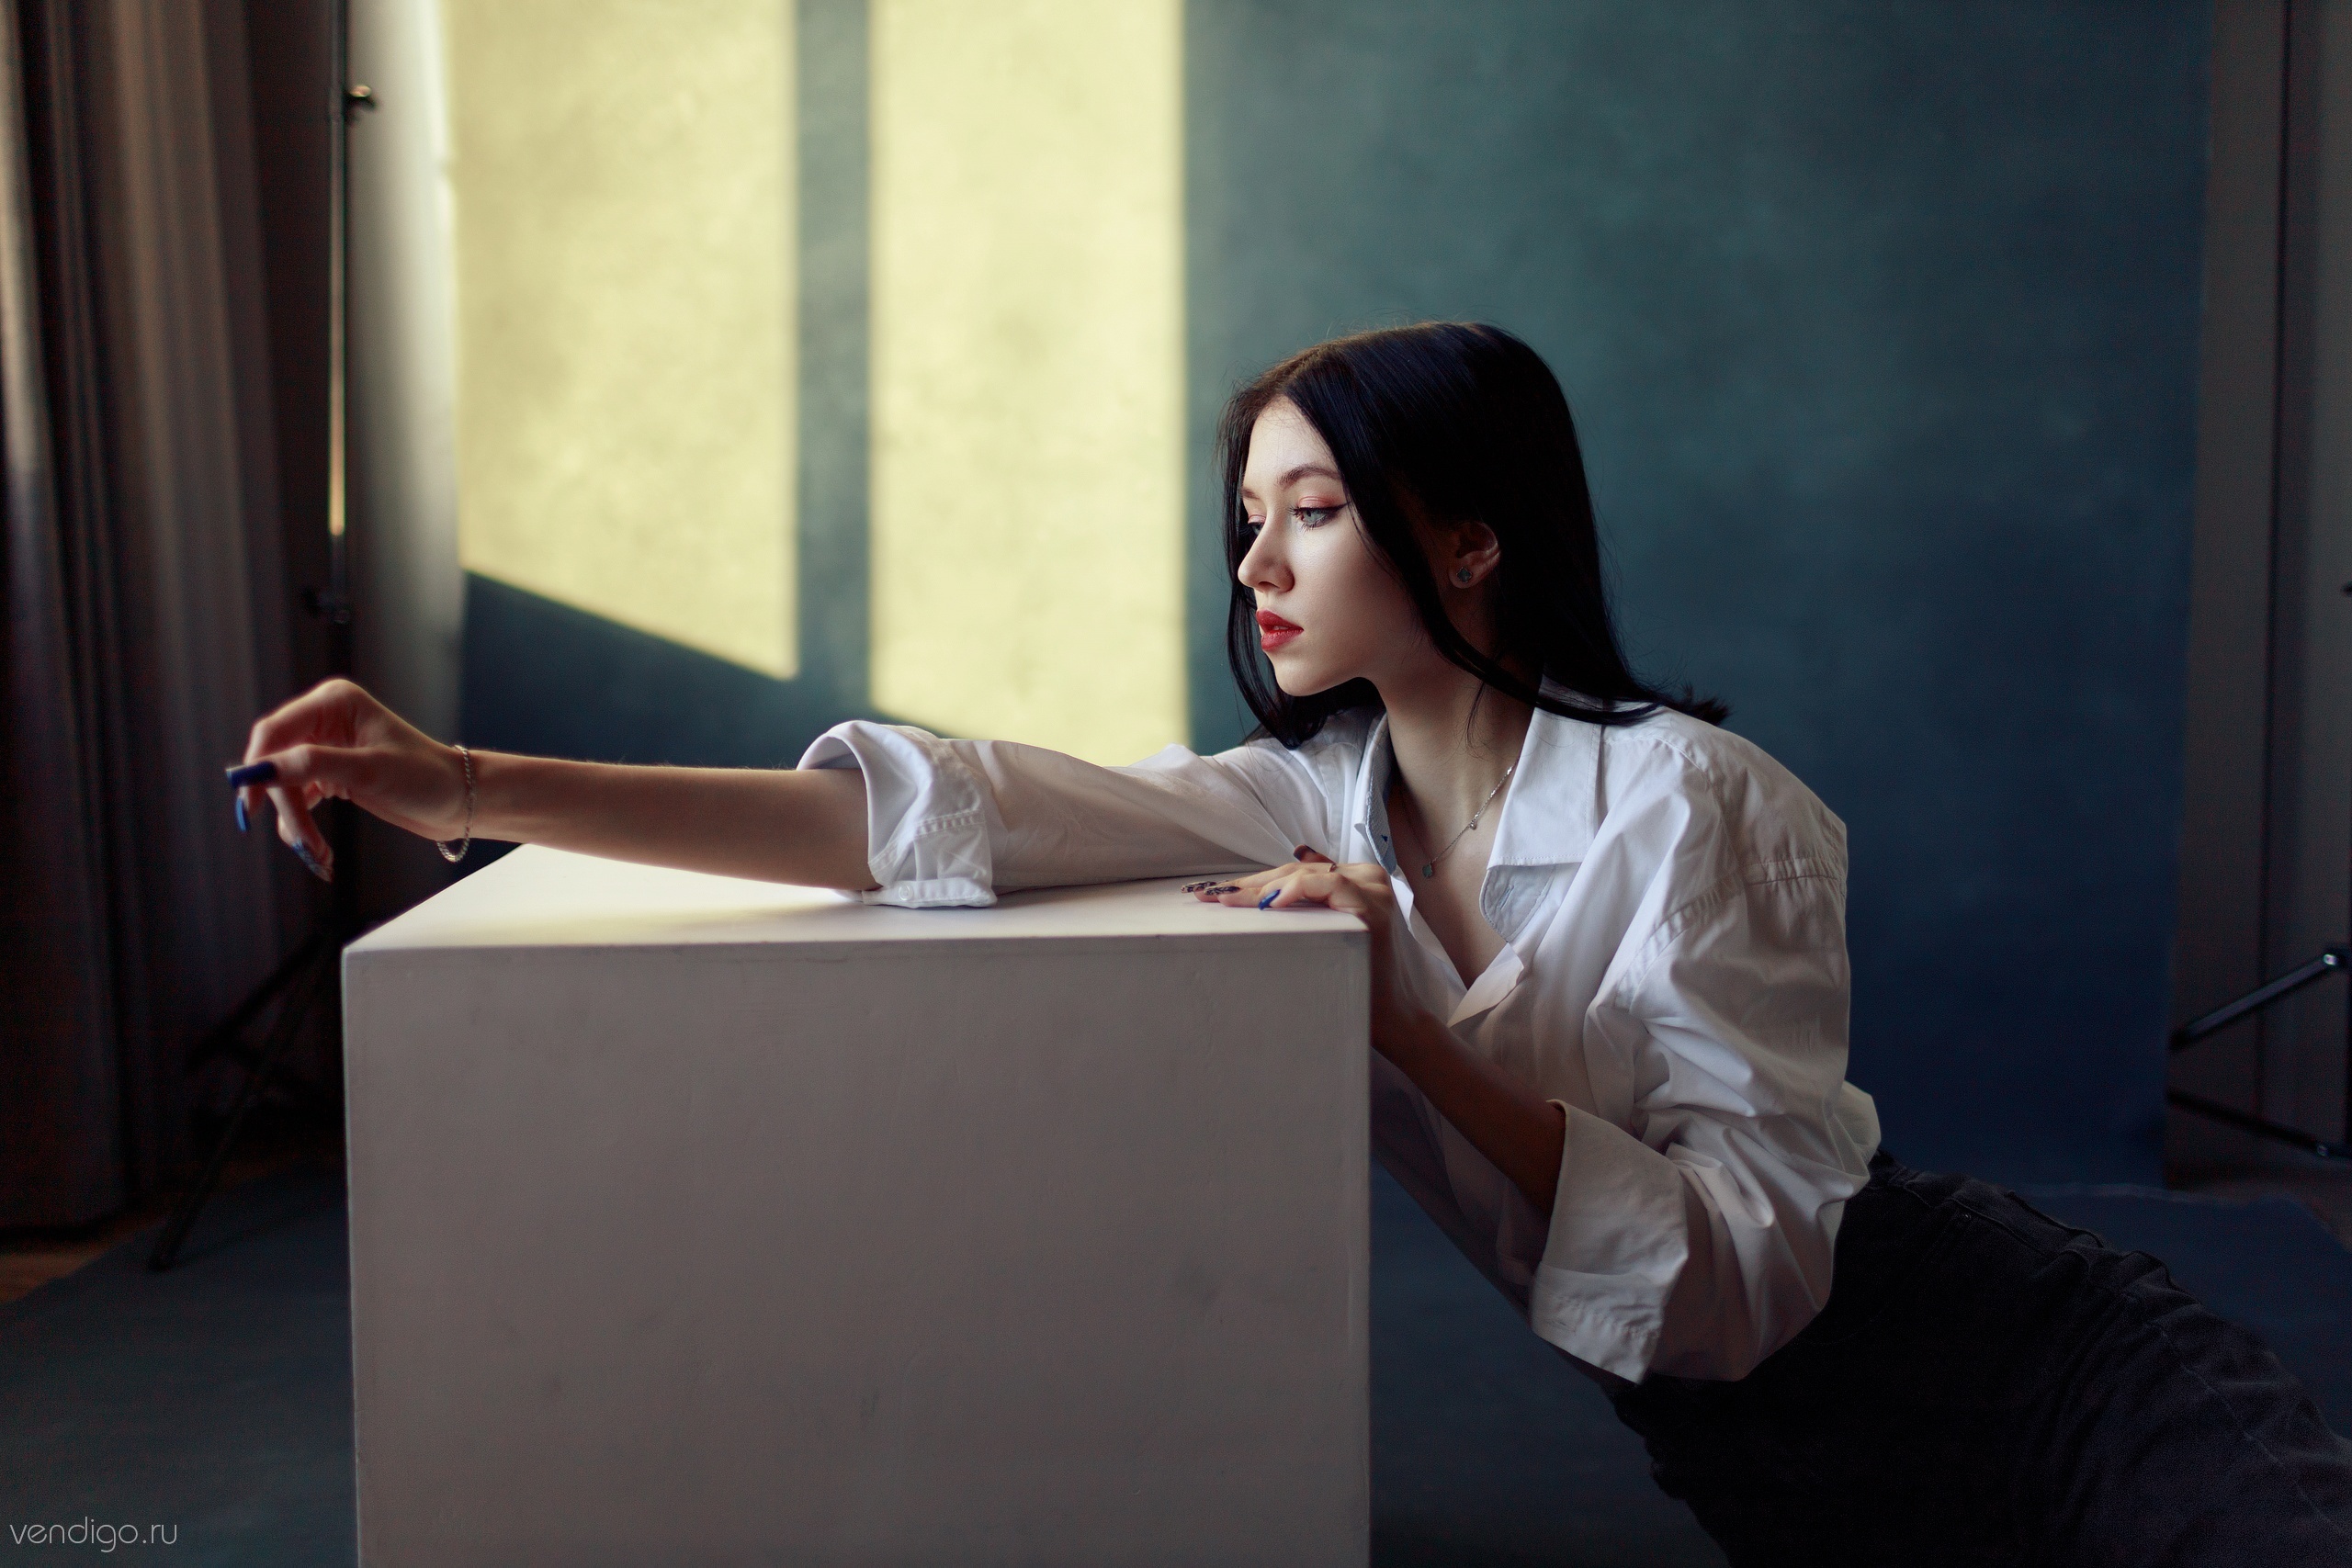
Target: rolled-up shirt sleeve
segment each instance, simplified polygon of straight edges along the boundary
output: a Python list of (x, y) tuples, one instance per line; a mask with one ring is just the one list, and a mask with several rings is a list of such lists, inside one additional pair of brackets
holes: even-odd
[(1254, 742), (1207, 757), (1175, 745), (1129, 767), (1105, 767), (1040, 747), (999, 741), (945, 739), (912, 727), (855, 721), (834, 727), (808, 748), (801, 768), (854, 767), (864, 773), (868, 810), (868, 868), (877, 886), (857, 895), (867, 901), (919, 908), (993, 903), (997, 893), (1023, 888), (1238, 871), (1282, 863), (1298, 844), (1329, 841), (1329, 811), (1306, 761), (1272, 742)]
[(1811, 1321), (1829, 1296), (1836, 1232), (1845, 1201), (1862, 1185), (1876, 1129), (1865, 1098), (1846, 1086), (1848, 1000), (1841, 857), (1740, 866), (1669, 914), (1596, 999), (1586, 1023), (1593, 1062), (1623, 1073), (1604, 1097), (1630, 1107), (1623, 1124), (1570, 1106), (1561, 1175), (1529, 1313), (1536, 1331), (1574, 1356), (1628, 1379), (1653, 1373), (1736, 1380)]

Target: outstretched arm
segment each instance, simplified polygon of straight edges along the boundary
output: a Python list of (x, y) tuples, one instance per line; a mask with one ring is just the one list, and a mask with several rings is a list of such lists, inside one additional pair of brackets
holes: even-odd
[[(854, 769), (780, 770), (649, 767), (590, 763), (473, 750), (475, 835), (490, 839), (543, 844), (616, 859), (801, 885), (862, 889), (875, 886), (866, 863), (866, 807), (862, 777)], [(447, 841), (466, 832), (465, 772), (457, 750), (430, 739), (349, 681), (333, 680), (288, 703), (254, 725), (244, 761), (270, 763), (275, 777), (243, 791), (249, 808), (266, 795), (276, 810), (278, 835), (332, 874), (331, 850), (311, 814), (318, 800), (341, 797), (408, 831)]]

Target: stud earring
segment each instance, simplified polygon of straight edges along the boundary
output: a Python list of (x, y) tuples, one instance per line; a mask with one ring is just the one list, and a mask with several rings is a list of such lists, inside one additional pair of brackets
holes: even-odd
[(1464, 568), (1457, 570), (1454, 577), (1457, 582), (1466, 586), (1472, 581), (1473, 573), (1470, 569)]

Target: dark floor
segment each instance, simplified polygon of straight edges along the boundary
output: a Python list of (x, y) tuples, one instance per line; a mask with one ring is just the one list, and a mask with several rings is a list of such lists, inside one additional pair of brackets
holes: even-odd
[[(117, 1549), (118, 1560), (164, 1554), (181, 1564), (314, 1565), (353, 1562), (353, 1508), (344, 1213), (337, 1178), (318, 1168), (261, 1179), (218, 1198), (175, 1272), (144, 1274), (142, 1235), (0, 1311), (0, 1529), (84, 1521), (174, 1529), (176, 1545)], [(1723, 1562), (1684, 1510), (1652, 1487), (1638, 1444), (1615, 1423), (1600, 1393), (1536, 1341), (1385, 1177), (1375, 1187), (1374, 1303), (1375, 1562), (1387, 1565), (1682, 1564)], [(2167, 1258), (2185, 1286), (2262, 1334), (2311, 1386), (2338, 1430), (2352, 1429), (2352, 1256), (2301, 1206), (2279, 1198), (2243, 1205), (2128, 1189), (2043, 1189), (2034, 1201), (2062, 1217)]]
[(340, 1179), (313, 1169), (256, 1179), (216, 1197), (170, 1273), (143, 1272), (152, 1229), (0, 1310), (0, 1524), (13, 1548), (23, 1526), (83, 1522), (175, 1531), (176, 1544), (119, 1548), (95, 1560), (305, 1568), (355, 1561), (349, 1344), (345, 1215)]

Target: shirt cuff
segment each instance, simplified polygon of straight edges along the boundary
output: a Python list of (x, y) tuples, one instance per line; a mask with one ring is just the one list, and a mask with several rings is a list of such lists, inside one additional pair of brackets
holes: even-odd
[(867, 806), (869, 873), (878, 886), (852, 895), (865, 902), (914, 908), (991, 905), (995, 900), (985, 792), (978, 777), (948, 743), (921, 728), (853, 720), (831, 728), (809, 746), (797, 765), (801, 768), (856, 768), (864, 776)]
[(1561, 1101), (1566, 1115), (1566, 1134), (1545, 1250), (1531, 1290), (1529, 1317), (1533, 1332), (1565, 1351), (1619, 1377), (1638, 1382), (1647, 1371), (1658, 1348), (1668, 1300), (1690, 1254), (1681, 1179), (1672, 1162), (1612, 1123)]

